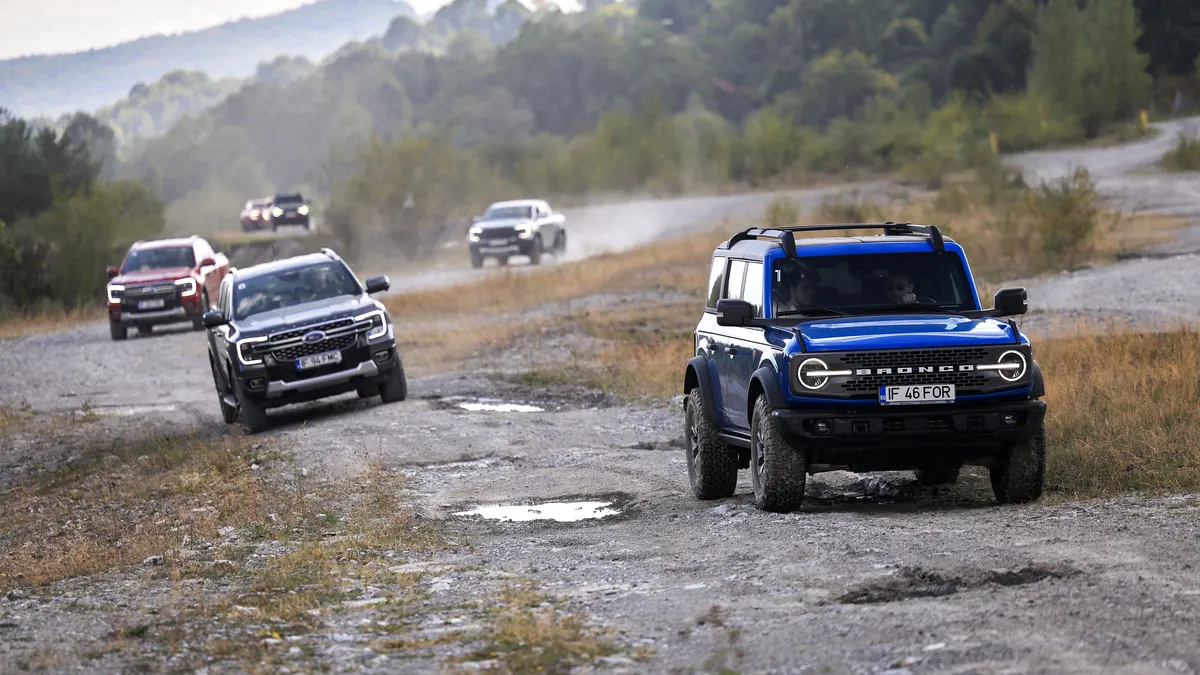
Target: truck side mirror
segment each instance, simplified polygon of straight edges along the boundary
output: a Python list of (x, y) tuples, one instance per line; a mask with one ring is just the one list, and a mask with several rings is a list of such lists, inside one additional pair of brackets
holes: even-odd
[(206, 257), (200, 263), (200, 267), (216, 266), (216, 262), (214, 258), (210, 257)]
[(390, 287), (390, 282), (387, 276), (377, 276), (366, 279), (365, 284), (366, 293), (371, 294), (388, 290)]
[(205, 312), (202, 317), (202, 322), (205, 327), (211, 329), (224, 325), (229, 322), (221, 310), (216, 309)]
[(1027, 292), (1025, 288), (1005, 288), (997, 291), (994, 298), (994, 316), (1008, 316), (1023, 315), (1028, 311), (1027, 298)]
[(753, 305), (746, 300), (722, 299), (717, 302), (717, 324), (723, 326), (743, 326), (748, 325), (755, 315), (756, 311)]
[(115, 266), (108, 266), (106, 270), (106, 274), (109, 279), (115, 278), (119, 273), (119, 269)]

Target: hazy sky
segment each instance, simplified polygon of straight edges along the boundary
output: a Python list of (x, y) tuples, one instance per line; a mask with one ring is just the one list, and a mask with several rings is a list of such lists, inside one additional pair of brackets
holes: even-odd
[[(71, 52), (112, 45), (148, 35), (196, 30), (244, 17), (263, 16), (307, 4), (312, 0), (0, 0), (0, 59), (38, 53)], [(407, 0), (417, 11), (423, 13), (434, 11), (449, 0)]]

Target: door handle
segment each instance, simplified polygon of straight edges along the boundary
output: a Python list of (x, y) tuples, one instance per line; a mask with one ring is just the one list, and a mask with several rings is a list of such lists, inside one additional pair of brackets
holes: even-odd
[(738, 354), (738, 350), (735, 346), (730, 346), (725, 348), (725, 353), (731, 356)]

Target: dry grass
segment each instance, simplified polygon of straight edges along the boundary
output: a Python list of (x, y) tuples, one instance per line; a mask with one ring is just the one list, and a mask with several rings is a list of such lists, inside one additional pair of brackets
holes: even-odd
[(15, 315), (0, 314), (0, 340), (10, 339), (60, 330), (82, 323), (103, 320), (106, 315), (105, 309), (90, 308), (70, 311), (58, 310), (48, 311), (43, 313)]
[(505, 587), (487, 602), (492, 609), (484, 631), (473, 638), (480, 646), (464, 659), (457, 662), (490, 663), (486, 672), (505, 674), (566, 674), (598, 657), (613, 654), (616, 650), (604, 634), (590, 627), (584, 619), (571, 612), (556, 608), (550, 598), (542, 594), (529, 581)]
[(140, 562), (152, 555), (164, 555), (167, 565), (177, 565), (181, 538), (214, 538), (222, 525), (243, 526), (263, 522), (270, 512), (285, 511), (287, 496), (267, 488), (249, 464), (265, 459), (242, 439), (207, 439), (192, 435), (151, 439), (127, 445), (116, 443), (90, 451), (60, 469), (32, 476), (0, 495), (0, 517), (7, 525), (0, 539), (0, 590), (100, 572)]

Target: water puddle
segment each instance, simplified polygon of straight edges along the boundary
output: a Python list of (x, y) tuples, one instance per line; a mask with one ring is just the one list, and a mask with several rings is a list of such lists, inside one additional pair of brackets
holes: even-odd
[(521, 413), (544, 412), (544, 408), (532, 405), (504, 403), (465, 402), (456, 404), (458, 407), (473, 412), (481, 411), (500, 412), (516, 412)]
[(618, 515), (620, 511), (612, 507), (613, 501), (580, 501), (576, 502), (552, 502), (524, 505), (497, 505), (483, 506), (467, 511), (455, 512), (456, 516), (470, 516), (477, 515), (487, 519), (509, 522), (519, 522), (539, 520), (551, 520), (559, 522), (573, 522), (591, 519), (600, 519), (613, 515)]
[(151, 404), (153, 405), (101, 406), (93, 406), (75, 411), (75, 415), (84, 416), (91, 415), (124, 417), (157, 412), (171, 412), (177, 410), (177, 406), (173, 404)]

